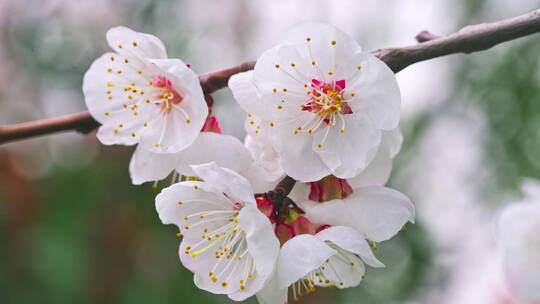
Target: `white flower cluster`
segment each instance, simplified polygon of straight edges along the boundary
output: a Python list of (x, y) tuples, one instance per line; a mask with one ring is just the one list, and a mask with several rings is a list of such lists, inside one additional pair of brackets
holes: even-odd
[[(180, 59), (168, 59), (164, 46), (158, 38), (121, 27), (110, 29), (106, 38), (116, 53), (108, 53), (96, 60), (85, 75), (83, 89), (89, 111), (102, 125), (96, 135), (103, 144), (138, 145), (132, 157), (129, 169), (133, 184), (162, 180), (172, 173), (174, 183), (156, 196), (156, 208), (163, 223), (178, 225), (181, 240), (179, 254), (182, 264), (194, 273), (194, 282), (199, 288), (240, 301), (256, 294), (261, 303), (286, 303), (290, 297), (296, 299), (321, 287), (346, 288), (356, 286), (364, 279), (365, 264), (374, 267), (384, 266), (375, 256), (372, 249), (397, 234), (406, 223), (414, 220), (414, 207), (406, 196), (385, 186), (392, 168), (392, 159), (400, 150), (402, 139), (399, 129), (400, 93), (394, 74), (386, 65), (368, 52), (363, 52), (357, 43), (344, 32), (325, 24), (306, 24), (289, 31), (276, 46), (262, 54), (253, 71), (235, 75), (228, 81), (234, 97), (247, 113), (246, 126), (247, 135), (243, 144), (233, 136), (222, 135), (216, 118), (212, 116), (196, 74)], [(297, 181), (291, 194), (272, 190), (286, 176)]]

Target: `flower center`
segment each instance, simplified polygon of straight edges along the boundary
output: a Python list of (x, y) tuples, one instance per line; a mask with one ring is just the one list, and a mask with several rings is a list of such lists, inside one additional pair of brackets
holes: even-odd
[(348, 103), (349, 102), (345, 97), (346, 80), (340, 80), (330, 83), (326, 83), (317, 79), (312, 79), (311, 84), (311, 89), (308, 93), (311, 97), (306, 102), (301, 105), (301, 110), (317, 114), (302, 126), (298, 126), (294, 131), (294, 134), (304, 131), (311, 134), (317, 130), (324, 122), (327, 126), (322, 142), (317, 145), (318, 149), (322, 148), (331, 127), (335, 126), (339, 118), (341, 124), (340, 133), (345, 133), (345, 120), (342, 116), (353, 113)]
[(314, 78), (311, 83), (311, 90), (310, 95), (312, 96), (307, 102), (302, 105), (302, 110), (312, 112), (324, 117), (327, 124), (331, 123), (330, 117), (325, 117), (336, 113), (347, 114), (353, 113), (352, 112), (346, 103), (347, 101), (343, 99), (343, 94), (346, 84), (345, 80), (341, 80), (331, 83), (325, 83)]
[(163, 101), (160, 105), (164, 112), (169, 113), (172, 111), (173, 105), (177, 105), (184, 99), (173, 87), (171, 81), (164, 76), (158, 76), (152, 81), (152, 86), (153, 86), (162, 90), (158, 96)]

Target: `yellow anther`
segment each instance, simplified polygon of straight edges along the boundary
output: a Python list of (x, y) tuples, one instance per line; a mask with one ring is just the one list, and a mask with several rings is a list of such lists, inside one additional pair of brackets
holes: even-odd
[(283, 109), (283, 106), (281, 105), (277, 105), (277, 109)]
[(322, 144), (317, 144), (317, 148), (320, 149), (322, 148)]
[(186, 119), (186, 124), (190, 124), (191, 122), (191, 120), (190, 119)]
[(294, 67), (293, 68), (297, 65), (294, 63), (289, 64), (292, 66), (290, 67)]
[(312, 62), (311, 60), (311, 64), (314, 65), (317, 63), (313, 60)]
[(107, 82), (106, 85), (108, 87), (114, 87), (115, 86), (114, 83), (110, 82)]
[(103, 113), (107, 116), (109, 116), (111, 114), (108, 112)]
[(182, 201), (178, 201), (177, 203), (178, 205), (182, 205), (184, 203)]
[(130, 61), (126, 58), (124, 60), (125, 65), (126, 64)]
[(283, 88), (283, 92), (287, 92), (287, 88)]
[(331, 45), (336, 45), (337, 41), (336, 43), (336, 40), (332, 40), (331, 43)]
[(133, 41), (132, 44), (133, 47), (137, 47), (138, 45), (136, 41)]
[(109, 68), (108, 67), (107, 72), (111, 73), (113, 71), (111, 70), (113, 69)]

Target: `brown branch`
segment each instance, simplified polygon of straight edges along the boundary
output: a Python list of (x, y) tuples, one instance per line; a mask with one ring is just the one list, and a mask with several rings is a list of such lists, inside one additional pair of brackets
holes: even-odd
[[(417, 45), (407, 47), (382, 49), (375, 51), (374, 54), (391, 67), (394, 72), (398, 72), (410, 65), (419, 62), (451, 54), (462, 53), (468, 54), (488, 49), (498, 44), (536, 33), (540, 31), (540, 9), (526, 14), (496, 22), (467, 26), (455, 33), (446, 36), (438, 37), (434, 36), (430, 37), (424, 42)], [(424, 34), (422, 38), (428, 38)]]
[(281, 193), (282, 195), (287, 196), (292, 190), (296, 182), (296, 180), (288, 176), (286, 176), (275, 186), (274, 190)]
[[(8, 125), (0, 126), (0, 144), (11, 141), (66, 131), (76, 131), (85, 134), (92, 131), (100, 126), (99, 122), (93, 119), (89, 112), (81, 112), (79, 113), (71, 114), (58, 117)], [(255, 62), (249, 61), (234, 67), (229, 68), (206, 74), (199, 76), (203, 92), (207, 95), (227, 86), (227, 82), (232, 75), (253, 69)]]
[[(488, 49), (498, 44), (536, 33), (540, 31), (540, 9), (527, 14), (496, 22), (467, 26), (455, 33), (444, 36), (437, 36), (425, 31), (416, 36), (420, 44), (406, 47), (381, 49), (372, 53), (382, 60), (396, 73), (415, 63), (451, 54), (462, 53), (467, 54)], [(0, 126), (0, 144), (10, 141), (58, 132), (74, 130), (86, 133), (100, 125), (86, 112), (83, 112), (51, 119), (47, 119), (4, 126)], [(255, 62), (246, 62), (237, 66), (200, 76), (201, 84), (205, 93), (209, 94), (227, 86), (228, 79), (234, 74), (253, 69)]]

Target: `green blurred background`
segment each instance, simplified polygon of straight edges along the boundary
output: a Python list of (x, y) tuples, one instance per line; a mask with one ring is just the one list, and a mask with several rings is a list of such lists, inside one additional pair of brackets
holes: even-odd
[[(410, 196), (417, 207), (418, 221), (384, 244), (375, 254), (388, 266), (383, 269), (367, 269), (367, 280), (358, 287), (343, 291), (324, 289), (302, 301), (306, 303), (482, 303), (479, 298), (462, 294), (479, 280), (489, 281), (485, 274), (494, 246), (490, 231), (493, 217), (500, 206), (519, 195), (519, 185), (523, 177), (540, 178), (540, 64), (540, 36), (531, 36), (471, 56), (457, 55), (415, 65), (398, 74), (403, 97), (403, 129), (405, 140), (402, 152), (396, 159), (391, 185)], [(104, 35), (109, 27), (120, 25), (155, 34), (163, 40), (171, 57), (178, 57), (191, 64), (196, 72), (203, 73), (253, 59), (276, 42), (283, 30), (302, 21), (314, 20), (332, 23), (354, 36), (366, 50), (414, 43), (414, 36), (424, 28), (440, 34), (453, 32), (464, 25), (510, 17), (538, 8), (540, 1), (486, 1), (478, 0), (440, 1), (403, 0), (379, 1), (209, 1), (138, 1), (0, 0), (0, 123), (4, 124), (55, 116), (85, 110), (81, 87), (82, 76), (93, 60), (108, 49)], [(228, 299), (198, 290), (193, 284), (191, 273), (181, 267), (177, 254), (178, 241), (175, 227), (161, 225), (154, 208), (153, 199), (166, 182), (153, 189), (151, 185), (131, 186), (127, 169), (132, 147), (101, 147), (94, 135), (60, 134), (0, 146), (0, 303), (226, 303)], [(243, 114), (226, 89), (215, 94), (216, 112), (226, 133), (243, 136)]]

